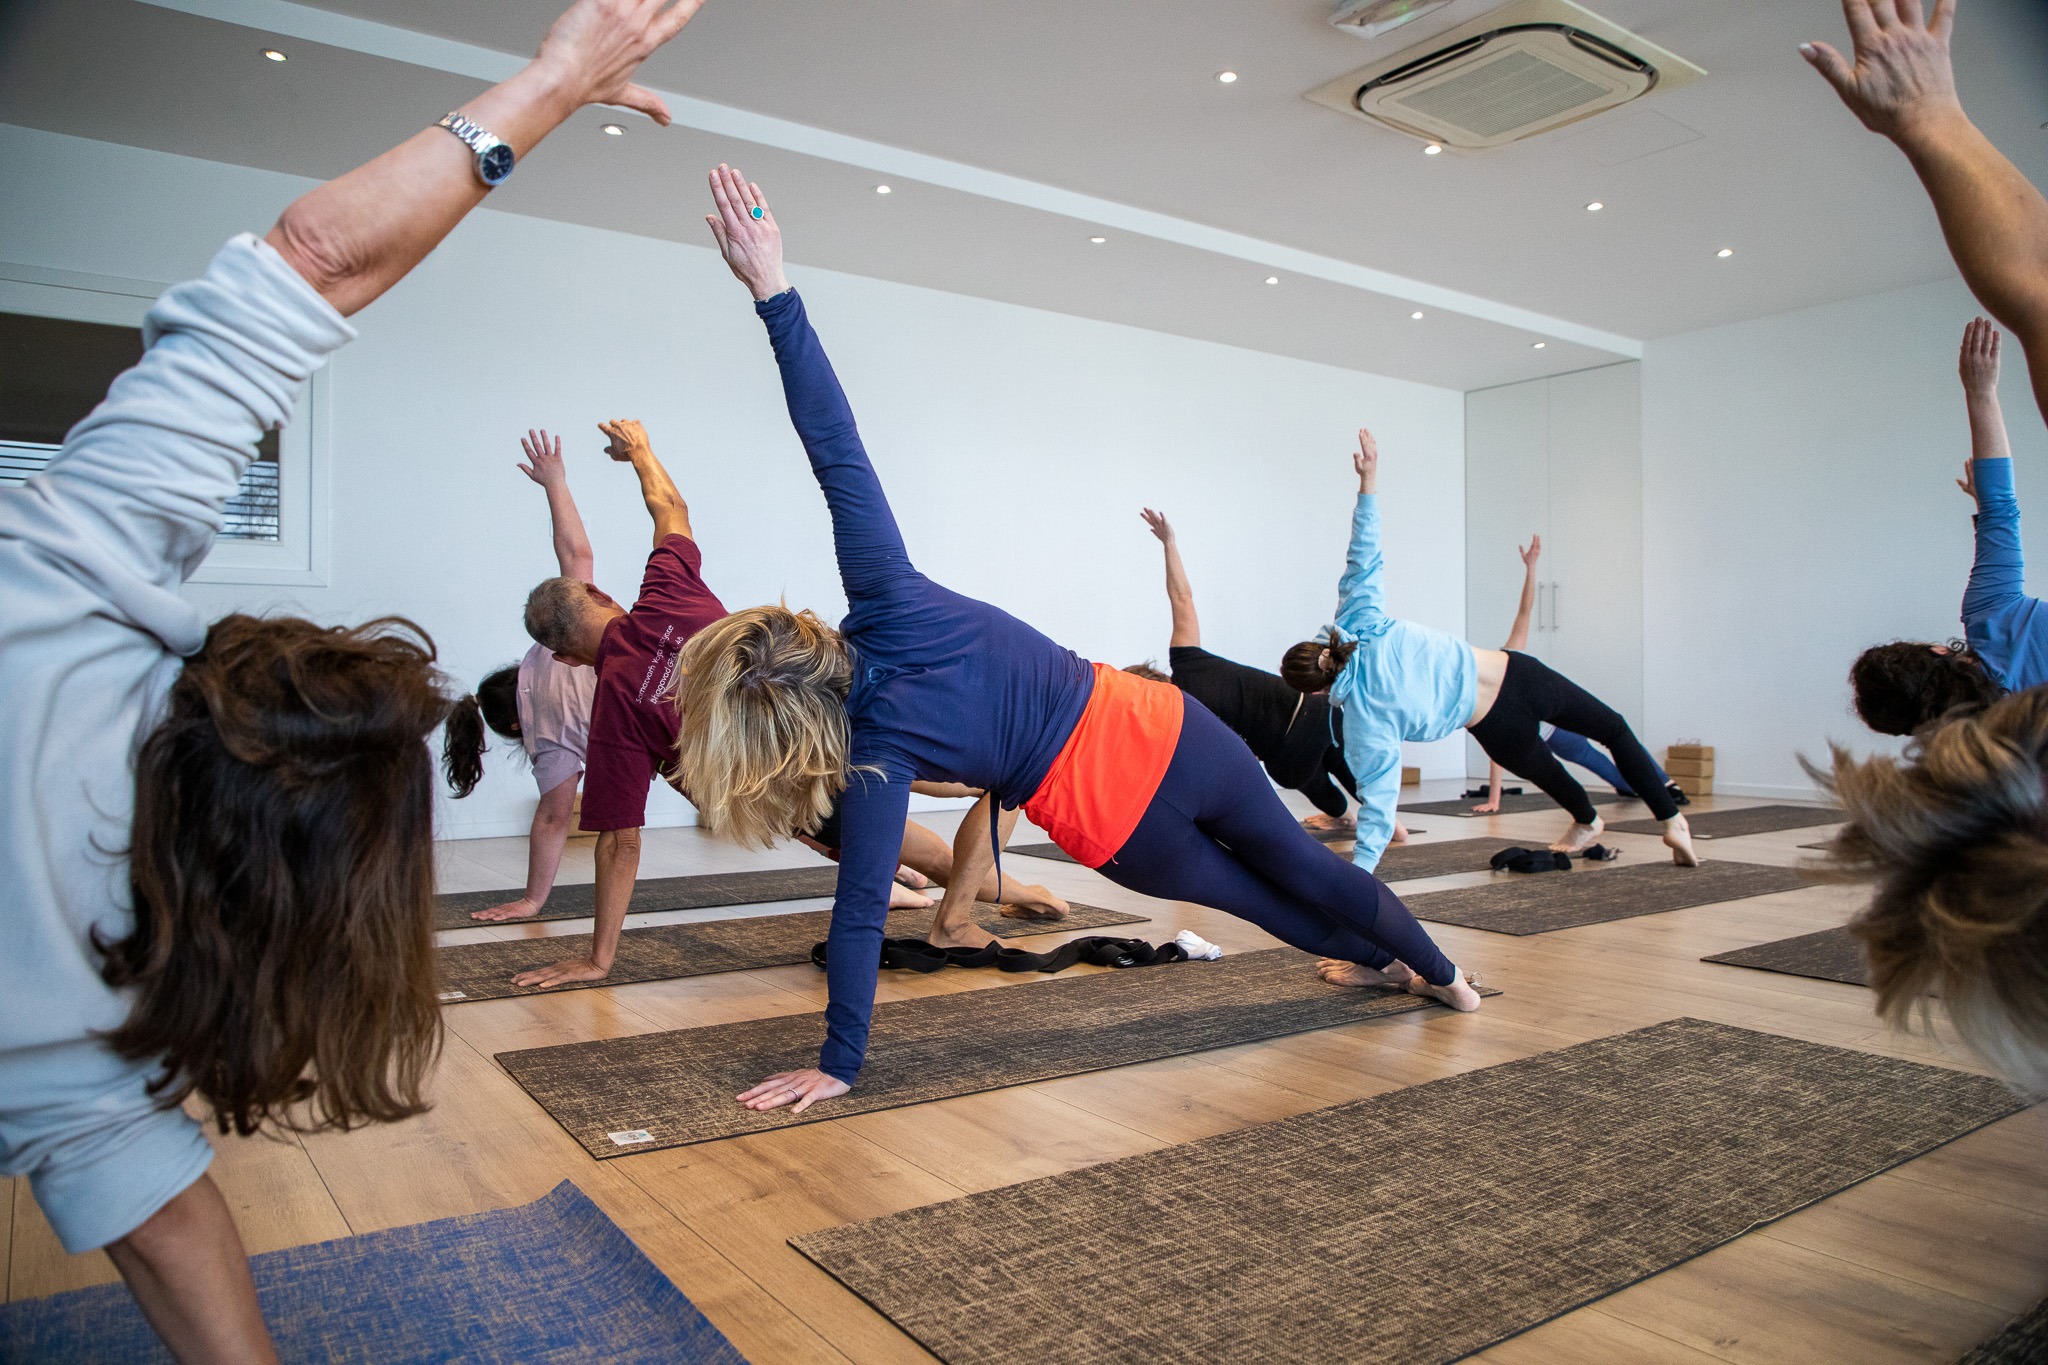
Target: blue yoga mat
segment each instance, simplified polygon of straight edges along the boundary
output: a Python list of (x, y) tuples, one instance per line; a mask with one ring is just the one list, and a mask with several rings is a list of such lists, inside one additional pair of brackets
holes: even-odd
[[(527, 1206), (447, 1219), (259, 1255), (250, 1261), (263, 1311), (284, 1362), (587, 1361), (745, 1365), (744, 1358), (608, 1217), (568, 1181)], [(0, 1361), (94, 1361), (99, 1365), (171, 1361), (124, 1286), (115, 1283), (0, 1307)]]

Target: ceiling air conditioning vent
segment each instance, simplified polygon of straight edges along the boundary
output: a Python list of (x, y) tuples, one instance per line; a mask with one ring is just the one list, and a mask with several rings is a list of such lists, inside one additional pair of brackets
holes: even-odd
[(1385, 125), (1424, 140), (1470, 150), (1487, 150), (1542, 133), (1705, 75), (1701, 69), (1565, 0), (1520, 0), (1309, 93), (1312, 100)]

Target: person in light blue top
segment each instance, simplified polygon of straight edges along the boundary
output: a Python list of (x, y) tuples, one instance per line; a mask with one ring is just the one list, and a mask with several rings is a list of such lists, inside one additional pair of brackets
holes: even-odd
[(1908, 735), (1959, 710), (1974, 711), (2005, 693), (2048, 683), (2048, 614), (2041, 600), (2025, 594), (2019, 506), (2015, 495), (2009, 441), (1998, 396), (2001, 334), (1989, 320), (1979, 317), (1967, 327), (1958, 361), (1972, 435), (1973, 456), (1957, 484), (1976, 501), (1975, 558), (1960, 609), (1966, 641), (1943, 644), (1899, 641), (1865, 650), (1851, 670), (1856, 712), (1873, 730), (1890, 735)]
[(1679, 865), (1697, 865), (1686, 821), (1659, 780), (1654, 762), (1619, 713), (1531, 656), (1517, 652), (1478, 649), (1458, 637), (1389, 616), (1385, 611), (1377, 481), (1378, 451), (1370, 432), (1361, 428), (1354, 466), (1361, 482), (1335, 622), (1320, 639), (1295, 644), (1283, 657), (1281, 675), (1302, 693), (1327, 692), (1343, 716), (1345, 754), (1361, 801), (1353, 860), (1374, 869), (1391, 834), (1400, 787), (1401, 744), (1439, 740), (1465, 728), (1496, 763), (1534, 783), (1573, 816), (1574, 825), (1552, 848), (1574, 854), (1593, 843), (1605, 826), (1585, 792), (1544, 743), (1540, 728), (1547, 723), (1584, 735), (1606, 746), (1624, 776), (1664, 825), (1664, 840)]

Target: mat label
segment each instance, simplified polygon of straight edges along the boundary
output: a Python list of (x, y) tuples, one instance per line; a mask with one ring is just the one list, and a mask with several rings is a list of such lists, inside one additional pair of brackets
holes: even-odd
[(610, 1132), (607, 1135), (614, 1144), (621, 1146), (629, 1146), (653, 1141), (653, 1136), (649, 1131), (636, 1129)]
[(439, 1001), (445, 1003), (460, 1000), (467, 998), (466, 993), (460, 990), (448, 990), (439, 992), (438, 997)]

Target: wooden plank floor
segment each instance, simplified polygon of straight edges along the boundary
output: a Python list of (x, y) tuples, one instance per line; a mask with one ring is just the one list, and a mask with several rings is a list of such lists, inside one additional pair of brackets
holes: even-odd
[[(409, 1122), (340, 1135), (218, 1140), (215, 1170), (253, 1252), (526, 1202), (573, 1178), (754, 1362), (929, 1360), (922, 1349), (787, 1246), (791, 1236), (1250, 1125), (1684, 1015), (1974, 1070), (1949, 1041), (1887, 1033), (1861, 988), (1699, 962), (1704, 955), (1843, 923), (1860, 904), (1857, 888), (1818, 887), (1522, 939), (1432, 925), (1447, 953), (1506, 992), (1475, 1016), (1428, 1012), (915, 1107), (599, 1163), (590, 1160), (491, 1060), (496, 1051), (815, 1010), (825, 1003), (820, 973), (794, 967), (453, 1006), (430, 1113)], [(2037, 1107), (1479, 1355), (1499, 1365), (1750, 1362), (1947, 1362), (2048, 1293), (2048, 1113)], [(104, 1255), (64, 1256), (21, 1180), (0, 1185), (0, 1268), (10, 1300), (113, 1279)], [(1186, 926), (1236, 952), (1272, 945), (1261, 932), (1216, 911), (1140, 898), (1079, 867), (1022, 858), (1008, 867), (1073, 897), (1154, 917), (1132, 931), (1159, 940)], [(685, 830), (649, 831), (644, 876), (801, 864), (801, 848), (751, 855)], [(512, 886), (524, 877), (524, 841), (500, 838), (441, 847), (443, 890)], [(1559, 816), (1418, 819), (1424, 840), (1497, 835), (1538, 843), (1555, 834)], [(1706, 855), (1791, 866), (1822, 831), (1807, 829), (1703, 843)], [(883, 978), (883, 1000), (972, 989), (1030, 989), (1031, 981), (988, 972)], [(586, 920), (453, 931), (443, 941), (588, 931)], [(589, 880), (591, 841), (575, 840), (562, 878)], [(1663, 856), (1652, 838), (1613, 836), (1632, 862)], [(1485, 873), (1403, 884), (1404, 893), (1480, 882)], [(634, 918), (635, 925), (717, 916), (699, 911)], [(921, 817), (949, 835), (958, 814)], [(1724, 796), (1722, 809), (1760, 803)]]

